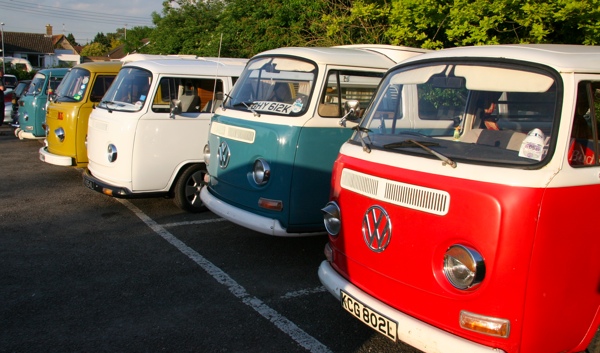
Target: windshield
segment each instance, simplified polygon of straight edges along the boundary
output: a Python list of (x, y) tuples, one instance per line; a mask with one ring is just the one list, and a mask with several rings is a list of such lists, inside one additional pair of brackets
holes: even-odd
[(502, 67), (469, 63), (439, 64), (398, 69), (387, 75), (352, 140), (368, 149), (379, 148), (395, 152), (426, 156), (430, 158), (447, 158), (446, 163), (452, 165), (449, 161), (522, 165), (538, 164), (545, 158), (553, 142), (551, 138), (557, 122), (558, 108), (557, 82), (551, 73), (519, 66), (506, 65)]
[(27, 95), (37, 95), (41, 93), (43, 89), (44, 84), (46, 77), (45, 75), (40, 73), (36, 73), (34, 77), (31, 82), (31, 83), (27, 92)]
[(73, 101), (79, 101), (83, 99), (84, 95), (89, 83), (90, 78), (90, 74), (88, 70), (82, 69), (72, 69), (65, 77), (59, 86), (56, 92), (59, 98), (66, 98)]
[(98, 107), (111, 110), (132, 111), (138, 111), (142, 109), (147, 99), (150, 85), (152, 82), (152, 73), (143, 69), (132, 67), (128, 67), (120, 70), (113, 83), (104, 96)]
[(282, 115), (297, 116), (305, 112), (309, 104), (309, 98), (312, 92), (318, 68), (313, 64), (299, 59), (275, 57), (261, 57), (251, 60), (248, 64), (225, 103), (225, 108), (247, 111), (251, 111), (257, 114), (261, 113)]

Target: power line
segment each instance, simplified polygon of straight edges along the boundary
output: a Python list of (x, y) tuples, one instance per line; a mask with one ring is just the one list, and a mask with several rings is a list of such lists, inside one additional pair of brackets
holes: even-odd
[(66, 18), (73, 21), (102, 23), (109, 24), (121, 24), (125, 22), (137, 24), (143, 26), (148, 26), (153, 24), (151, 19), (137, 16), (119, 15), (104, 13), (75, 10), (52, 6), (39, 5), (34, 3), (22, 2), (17, 3), (12, 1), (0, 0), (0, 8), (4, 8), (24, 13), (62, 18)]

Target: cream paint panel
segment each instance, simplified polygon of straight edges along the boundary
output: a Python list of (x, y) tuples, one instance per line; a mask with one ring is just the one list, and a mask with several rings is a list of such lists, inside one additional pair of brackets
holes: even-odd
[[(103, 181), (116, 186), (131, 188), (131, 170), (132, 146), (136, 128), (138, 115), (136, 114), (112, 114), (103, 109), (95, 109), (90, 117), (88, 128), (88, 139), (87, 146), (89, 163), (88, 168), (92, 173), (96, 177)], [(111, 164), (107, 158), (107, 149), (109, 144), (114, 144), (117, 148), (117, 160)]]
[(207, 143), (210, 118), (211, 114), (207, 113), (199, 114), (192, 114), (186, 113), (187, 117), (179, 115), (172, 119), (168, 118), (168, 114), (157, 114), (151, 113), (139, 120), (134, 146), (132, 170), (132, 180), (133, 192), (165, 191), (169, 189), (174, 178), (181, 166), (189, 162), (201, 162), (203, 158), (203, 147)]
[(374, 149), (369, 153), (364, 152), (361, 146), (345, 143), (341, 148), (340, 153), (367, 161), (385, 165), (400, 166), (406, 169), (455, 178), (523, 187), (546, 187), (558, 171), (558, 168), (549, 165), (539, 170), (523, 170), (511, 168), (505, 168), (475, 165), (457, 162), (457, 167), (453, 168), (447, 165), (443, 167), (442, 160), (417, 157), (391, 152), (386, 152)]

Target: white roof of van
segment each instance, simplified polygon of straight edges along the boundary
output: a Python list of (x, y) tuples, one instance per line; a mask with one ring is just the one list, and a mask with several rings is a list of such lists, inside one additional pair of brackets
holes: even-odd
[(206, 59), (208, 58), (196, 59), (168, 58), (156, 59), (128, 62), (122, 67), (138, 67), (163, 74), (190, 75), (202, 75), (235, 76), (239, 76), (244, 69), (247, 59), (216, 58)]
[(353, 45), (351, 46), (325, 47), (289, 47), (270, 50), (258, 54), (254, 57), (278, 55), (279, 56), (295, 56), (308, 59), (320, 64), (337, 64), (349, 66), (379, 68), (387, 69), (406, 58), (421, 54), (427, 50), (395, 46), (381, 45)]
[(600, 46), (569, 45), (559, 44), (522, 44), (520, 45), (491, 45), (449, 48), (431, 52), (414, 58), (407, 59), (404, 63), (432, 59), (455, 58), (487, 58), (510, 59), (525, 61), (542, 64), (552, 67), (561, 72), (600, 73)]

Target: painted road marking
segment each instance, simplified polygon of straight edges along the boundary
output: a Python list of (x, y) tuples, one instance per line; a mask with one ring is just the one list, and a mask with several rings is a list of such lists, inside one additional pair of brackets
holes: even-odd
[(311, 352), (328, 353), (332, 351), (316, 339), (301, 329), (295, 324), (286, 318), (257, 298), (250, 295), (247, 291), (227, 274), (202, 256), (197, 252), (189, 247), (144, 213), (141, 210), (126, 199), (114, 198), (129, 209), (148, 226), (156, 233), (196, 263), (209, 274), (218, 282), (226, 286), (232, 294), (233, 294), (245, 304), (267, 319), (283, 332), (289, 336), (297, 343), (306, 349)]

